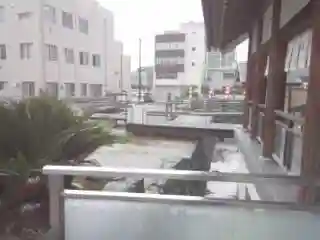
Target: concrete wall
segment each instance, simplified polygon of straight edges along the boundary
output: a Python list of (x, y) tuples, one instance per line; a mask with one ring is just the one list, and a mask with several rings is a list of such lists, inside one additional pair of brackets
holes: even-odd
[(171, 93), (171, 96), (173, 100), (175, 97), (180, 97), (181, 93), (181, 87), (179, 86), (157, 86), (153, 89), (152, 93), (153, 97), (156, 101), (166, 101), (167, 99), (168, 94)]

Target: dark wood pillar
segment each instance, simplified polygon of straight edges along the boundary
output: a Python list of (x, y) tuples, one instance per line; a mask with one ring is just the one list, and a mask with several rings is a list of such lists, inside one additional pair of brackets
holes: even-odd
[(265, 52), (261, 49), (257, 52), (256, 58), (256, 62), (254, 70), (255, 70), (254, 86), (253, 97), (253, 111), (252, 120), (253, 118), (251, 136), (253, 139), (257, 137), (258, 131), (259, 112), (259, 108), (258, 105), (262, 103), (263, 102), (261, 102), (265, 94), (264, 87), (265, 83), (264, 78), (266, 62), (267, 57), (266, 56)]
[[(305, 120), (303, 138), (302, 174), (303, 176), (314, 177), (320, 177), (320, 125), (319, 127), (320, 119), (320, 1), (316, 0), (312, 0), (310, 4), (312, 4), (312, 28), (313, 32), (312, 39), (312, 46), (310, 66), (310, 75), (308, 88), (308, 92), (305, 115)], [(306, 188), (302, 193), (302, 200), (309, 202), (319, 201), (319, 195), (317, 200), (316, 192), (311, 188)]]
[(252, 61), (253, 63), (252, 54), (252, 35), (250, 32), (249, 37), (248, 58), (247, 65), (247, 73), (245, 85), (245, 92), (246, 90), (245, 97), (244, 108), (243, 127), (246, 129), (248, 129), (249, 121), (249, 110), (250, 106), (249, 105), (249, 101), (251, 101), (251, 90), (252, 86), (251, 85), (252, 83), (251, 79), (252, 79), (251, 75), (252, 71)]
[(284, 71), (286, 54), (287, 52), (287, 42), (282, 40), (280, 36), (280, 24), (281, 4), (281, 0), (274, 0), (273, 5), (272, 34), (270, 41), (270, 48), (269, 55), (270, 59), (269, 64), (269, 72), (267, 81), (266, 106), (264, 124), (263, 143), (263, 156), (268, 158), (272, 157), (275, 135), (275, 122), (276, 116), (274, 111), (279, 109), (280, 110), (284, 108), (285, 94), (286, 79), (286, 75)]

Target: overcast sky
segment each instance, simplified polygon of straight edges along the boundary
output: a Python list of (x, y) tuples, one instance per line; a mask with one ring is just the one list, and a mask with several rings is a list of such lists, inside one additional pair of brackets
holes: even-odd
[[(168, 30), (178, 30), (180, 23), (191, 21), (203, 22), (202, 8), (200, 0), (98, 0), (102, 5), (113, 12), (115, 20), (115, 37), (124, 43), (124, 53), (130, 55), (132, 59), (132, 70), (138, 67), (138, 56), (139, 38), (142, 38), (142, 65), (153, 65), (154, 45), (154, 37), (157, 33), (161, 33)], [(238, 59), (245, 60), (247, 55), (247, 44), (242, 44), (237, 51)]]

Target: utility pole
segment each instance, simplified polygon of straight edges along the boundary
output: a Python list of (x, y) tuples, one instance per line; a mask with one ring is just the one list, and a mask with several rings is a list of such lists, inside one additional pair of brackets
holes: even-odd
[(141, 37), (139, 40), (139, 63), (138, 76), (139, 80), (138, 87), (138, 101), (141, 102), (141, 87), (142, 83), (141, 74), (142, 69), (141, 68)]

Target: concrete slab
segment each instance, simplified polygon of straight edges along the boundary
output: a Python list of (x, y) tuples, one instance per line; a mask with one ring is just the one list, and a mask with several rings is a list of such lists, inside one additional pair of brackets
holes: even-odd
[[(235, 138), (237, 142), (238, 147), (243, 154), (245, 158), (246, 165), (250, 173), (267, 174), (289, 175), (283, 168), (279, 166), (277, 162), (271, 159), (262, 158), (262, 148), (260, 144), (256, 141), (251, 139), (248, 133), (247, 133), (241, 128), (237, 128), (235, 131)], [(297, 201), (298, 197), (298, 186), (279, 185), (261, 184), (256, 184), (255, 186), (259, 195), (262, 200), (271, 201), (284, 201), (288, 202)]]

